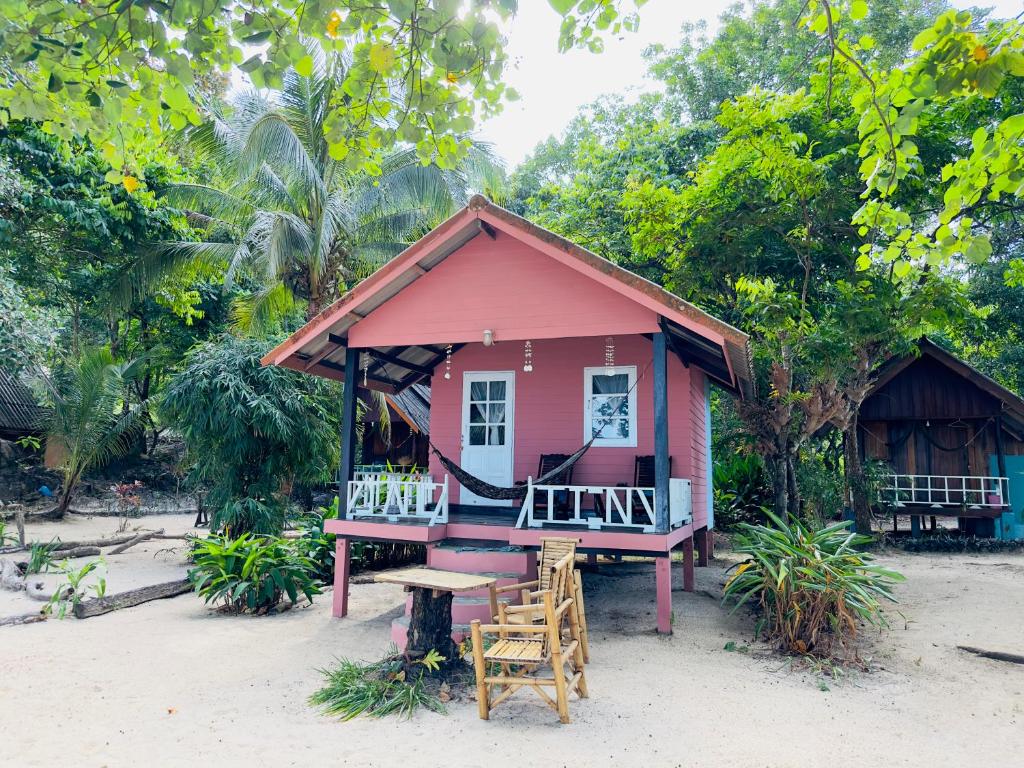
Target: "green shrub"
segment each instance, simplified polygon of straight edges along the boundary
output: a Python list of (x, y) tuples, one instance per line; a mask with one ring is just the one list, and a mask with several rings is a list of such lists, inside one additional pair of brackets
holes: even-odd
[(886, 625), (880, 604), (883, 599), (895, 602), (890, 585), (903, 580), (903, 575), (871, 564), (872, 556), (855, 548), (868, 540), (849, 531), (850, 522), (846, 520), (814, 531), (795, 519), (785, 523), (769, 512), (770, 525), (742, 525), (734, 541), (735, 550), (750, 556), (735, 568), (725, 587), (724, 602), (735, 603), (733, 611), (753, 600), (760, 616), (755, 631), (786, 653), (809, 654), (824, 657), (845, 655), (856, 636), (859, 621), (876, 626)]
[(743, 523), (763, 523), (766, 519), (765, 512), (772, 507), (771, 486), (762, 461), (759, 456), (752, 454), (736, 454), (716, 461), (713, 470), (714, 510), (716, 528), (723, 530), (731, 530)]
[(937, 552), (956, 553), (1014, 552), (1024, 550), (1024, 539), (1005, 540), (970, 536), (956, 536), (945, 534), (941, 535), (930, 535), (919, 538), (905, 538), (897, 541), (897, 546), (908, 552), (917, 553)]
[(336, 496), (329, 507), (320, 507), (313, 511), (304, 513), (297, 519), (297, 526), (303, 535), (296, 542), (301, 551), (315, 566), (318, 578), (325, 582), (329, 582), (333, 579), (335, 556), (335, 535), (324, 531), (325, 521), (338, 518), (338, 499)]
[(53, 555), (58, 545), (58, 541), (55, 539), (48, 542), (31, 542), (29, 545), (29, 557), (26, 567), (26, 575), (44, 573), (53, 565), (54, 559)]
[[(70, 566), (70, 561), (65, 560), (61, 567), (61, 571), (66, 581), (58, 586), (43, 609), (47, 615), (55, 613), (59, 619), (65, 618), (69, 609), (74, 610), (91, 590), (96, 598), (102, 598), (106, 593), (106, 561), (101, 557), (96, 560), (88, 561), (80, 568), (76, 569)], [(95, 573), (96, 583), (87, 586), (84, 583), (85, 579), (90, 575)]]
[(276, 607), (286, 596), (293, 606), (302, 594), (311, 604), (313, 596), (321, 592), (315, 564), (299, 551), (294, 543), (280, 538), (244, 534), (234, 539), (215, 535), (195, 541), (192, 555), (193, 567), (188, 573), (196, 591), (207, 603), (220, 602), (226, 610), (237, 612), (264, 613)]
[(422, 706), (436, 712), (445, 713), (445, 707), (440, 697), (434, 691), (433, 681), (428, 678), (429, 673), (436, 671), (445, 659), (433, 651), (417, 661), (409, 661), (392, 645), (387, 656), (381, 661), (365, 664), (341, 658), (333, 669), (320, 670), (326, 679), (326, 684), (310, 697), (309, 704), (321, 709), (325, 714), (349, 720), (363, 714), (379, 718), (393, 713), (409, 717), (416, 708)]

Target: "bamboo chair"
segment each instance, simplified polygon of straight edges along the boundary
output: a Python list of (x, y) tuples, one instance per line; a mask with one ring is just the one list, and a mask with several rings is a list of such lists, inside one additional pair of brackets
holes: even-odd
[[(589, 663), (589, 647), (587, 625), (583, 599), (582, 576), (575, 566), (577, 539), (564, 537), (542, 537), (537, 580), (498, 587), (492, 584), (489, 591), (491, 614), (492, 620), (498, 621), (500, 604), (499, 596), (510, 592), (519, 593), (520, 605), (529, 605), (537, 599), (542, 591), (551, 589), (552, 585), (551, 581), (552, 569), (563, 557), (570, 556), (570, 577), (563, 586), (563, 590), (555, 593), (555, 601), (558, 605), (567, 597), (573, 597), (572, 610), (581, 629), (581, 643), (585, 662)], [(544, 618), (538, 614), (524, 614), (512, 613), (509, 618), (510, 623), (540, 622)]]
[[(551, 569), (551, 588), (539, 591), (539, 602), (518, 606), (499, 604), (497, 623), (483, 626), (477, 618), (470, 623), (480, 719), (487, 720), (493, 710), (522, 687), (530, 687), (557, 713), (562, 723), (569, 723), (568, 695), (574, 691), (580, 698), (588, 698), (579, 625), (572, 607), (574, 600), (570, 596), (556, 603), (556, 593), (571, 591), (572, 577), (571, 566), (573, 557), (567, 554)], [(535, 623), (531, 620), (511, 622), (509, 617), (538, 615), (542, 623)], [(497, 637), (489, 647), (485, 647), (485, 635)], [(551, 677), (542, 677), (537, 674), (548, 667), (551, 671)], [(568, 641), (563, 636), (563, 626), (568, 623)], [(554, 699), (544, 688), (554, 688)]]

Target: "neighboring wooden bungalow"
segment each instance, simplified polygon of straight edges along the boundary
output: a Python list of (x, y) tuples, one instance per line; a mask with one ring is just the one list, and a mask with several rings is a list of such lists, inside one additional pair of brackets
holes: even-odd
[(0, 439), (13, 441), (26, 436), (38, 436), (41, 432), (45, 419), (46, 411), (39, 403), (30, 388), (22, 380), (0, 369)]
[(1024, 400), (933, 342), (922, 338), (918, 353), (896, 358), (883, 365), (859, 413), (859, 445), (862, 457), (887, 462), (892, 472), (880, 493), (880, 507), (895, 514), (910, 515), (913, 533), (919, 536), (922, 516), (935, 521), (936, 516), (957, 517), (960, 529), (967, 533), (1004, 538), (1024, 538)]
[[(430, 381), (429, 440), (440, 453), (431, 456), (429, 472), (414, 480), (377, 473), (355, 475), (353, 430), (343, 434), (340, 494), (343, 517), (327, 525), (338, 536), (334, 615), (347, 613), (349, 542), (354, 539), (424, 542), (429, 565), (463, 571), (490, 571), (511, 579), (535, 571), (540, 537), (568, 533), (579, 538), (581, 552), (648, 555), (656, 557), (657, 628), (671, 632), (670, 551), (682, 548), (685, 588), (693, 589), (694, 547), (705, 557), (712, 519), (709, 388), (713, 384), (741, 397), (752, 391), (748, 336), (659, 287), (477, 196), (464, 208), (344, 296), (267, 355), (263, 362), (345, 381), (344, 424), (352, 425), (357, 388), (373, 388), (393, 396)], [(457, 625), (487, 614), (486, 600), (471, 596), (456, 599), (452, 617)], [(454, 469), (473, 475), (473, 492), (456, 481)], [(484, 489), (513, 489), (513, 499), (489, 497)], [(405, 630), (398, 622), (392, 636), (401, 642)]]

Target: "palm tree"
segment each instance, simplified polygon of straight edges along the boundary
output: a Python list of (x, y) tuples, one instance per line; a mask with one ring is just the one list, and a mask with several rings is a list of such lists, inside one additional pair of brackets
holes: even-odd
[(137, 287), (188, 259), (227, 261), (226, 286), (243, 273), (256, 280), (259, 289), (236, 307), (235, 320), (241, 328), (257, 329), (291, 309), (304, 304), (307, 317), (312, 317), (353, 283), (390, 258), (467, 201), (472, 191), (492, 190), (502, 183), (503, 173), (487, 144), (472, 143), (463, 164), (452, 170), (421, 164), (412, 148), (401, 148), (381, 157), (379, 176), (352, 170), (331, 155), (325, 134), (334, 89), (338, 87), (342, 57), (316, 60), (309, 78), (290, 70), (284, 78), (283, 89), (268, 99), (253, 91), (235, 97), (228, 116), (217, 113), (187, 136), (190, 152), (211, 162), (223, 184), (177, 184), (167, 192), (168, 201), (187, 211), (211, 233), (229, 233), (200, 243), (165, 243), (141, 260), (128, 282)]
[(128, 406), (124, 398), (126, 385), (139, 371), (138, 361), (130, 363), (116, 361), (108, 348), (87, 351), (66, 373), (46, 382), (49, 393), (50, 411), (46, 432), (48, 449), (55, 448), (61, 461), (62, 487), (54, 515), (61, 518), (67, 512), (72, 496), (84, 473), (130, 451), (138, 434), (141, 411), (138, 406)]

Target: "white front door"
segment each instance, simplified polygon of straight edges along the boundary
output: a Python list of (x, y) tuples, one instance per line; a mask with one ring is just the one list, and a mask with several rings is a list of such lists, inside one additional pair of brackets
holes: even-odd
[[(513, 481), (514, 372), (464, 372), (463, 391), (461, 467), (471, 474), (495, 486), (510, 487)], [(474, 505), (510, 505), (509, 501), (487, 499), (471, 492), (463, 487), (460, 491), (460, 503)]]

